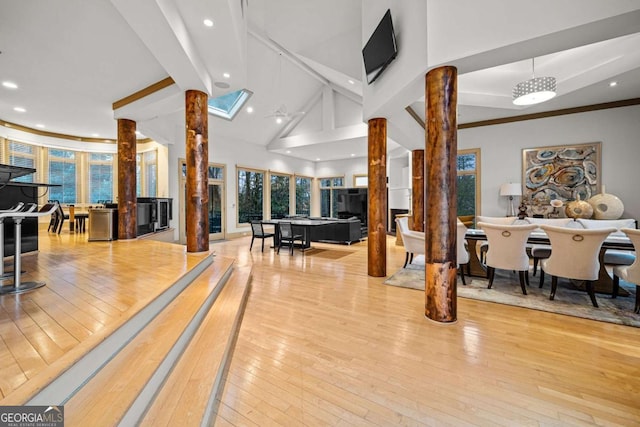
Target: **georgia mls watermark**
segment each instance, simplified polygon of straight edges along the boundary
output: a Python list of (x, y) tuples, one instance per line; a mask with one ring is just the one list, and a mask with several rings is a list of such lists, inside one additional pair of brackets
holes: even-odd
[(0, 406), (0, 427), (64, 427), (64, 406)]

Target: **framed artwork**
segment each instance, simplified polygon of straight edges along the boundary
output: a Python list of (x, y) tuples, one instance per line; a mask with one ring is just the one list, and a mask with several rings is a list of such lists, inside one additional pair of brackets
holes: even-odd
[(533, 203), (548, 204), (551, 200), (558, 199), (564, 202), (575, 200), (587, 200), (600, 192), (601, 180), (601, 142), (563, 146), (550, 146), (523, 150), (523, 200), (528, 200)]

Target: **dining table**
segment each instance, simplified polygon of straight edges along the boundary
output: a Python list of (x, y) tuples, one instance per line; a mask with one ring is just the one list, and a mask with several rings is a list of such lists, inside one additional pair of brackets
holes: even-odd
[[(629, 251), (635, 251), (634, 245), (628, 237), (622, 233), (611, 233), (605, 240), (601, 246), (599, 254), (599, 261), (600, 265), (598, 278), (594, 283), (594, 292), (611, 294), (613, 287), (613, 280), (607, 271), (604, 261), (605, 252), (609, 249)], [(487, 240), (485, 232), (480, 229), (468, 229), (465, 235), (470, 256), (469, 267), (469, 276), (486, 277), (486, 266), (482, 264), (478, 256), (479, 252), (478, 247), (479, 242)], [(550, 241), (546, 233), (541, 230), (533, 230), (529, 236), (527, 243), (533, 245), (538, 244), (551, 245)], [(577, 284), (580, 288), (583, 284)], [(576, 229), (577, 233), (581, 229)]]
[(283, 219), (277, 219), (261, 220), (262, 224), (275, 225), (274, 245), (276, 248), (279, 244), (279, 224), (283, 222), (291, 222), (294, 233), (301, 232), (303, 237), (303, 242), (301, 250), (305, 251), (311, 249), (311, 227), (317, 227), (329, 225), (334, 223), (334, 221), (327, 220), (305, 219), (292, 219), (287, 218)]

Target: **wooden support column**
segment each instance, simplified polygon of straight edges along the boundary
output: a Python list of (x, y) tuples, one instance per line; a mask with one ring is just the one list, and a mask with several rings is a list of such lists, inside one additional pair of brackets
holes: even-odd
[(209, 222), (207, 213), (208, 205), (208, 114), (207, 105), (208, 97), (206, 93), (195, 90), (188, 90), (185, 95), (186, 117), (186, 167), (187, 171), (186, 182), (186, 230), (187, 252), (201, 252), (209, 250)]
[(411, 229), (418, 231), (424, 231), (424, 221), (425, 217), (424, 208), (424, 196), (425, 192), (424, 181), (425, 165), (424, 150), (412, 150), (412, 187), (411, 210), (412, 214), (411, 219)]
[(117, 143), (118, 167), (118, 239), (122, 240), (131, 239), (135, 239), (137, 235), (137, 197), (136, 184), (137, 180), (136, 163), (136, 122), (128, 119), (118, 119), (118, 139)]
[(425, 218), (426, 226), (425, 269), (425, 316), (429, 319), (443, 323), (449, 323), (457, 321), (457, 292), (456, 283), (457, 275), (456, 244), (457, 226), (456, 167), (457, 145), (457, 71), (455, 67), (445, 66), (431, 70), (426, 76), (426, 102), (427, 122), (425, 142), (426, 172), (425, 176), (426, 212)]
[(369, 120), (368, 125), (368, 237), (368, 275), (375, 277), (386, 277), (386, 243), (387, 191), (386, 187), (387, 179), (386, 169), (387, 139), (387, 122), (385, 118), (374, 118)]

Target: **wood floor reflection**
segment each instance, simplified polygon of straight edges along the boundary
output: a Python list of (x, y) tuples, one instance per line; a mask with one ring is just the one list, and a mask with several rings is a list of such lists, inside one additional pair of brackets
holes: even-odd
[[(39, 252), (22, 256), (23, 281), (44, 281), (46, 286), (24, 294), (0, 296), (0, 379), (1, 405), (19, 403), (58, 375), (186, 273), (209, 254), (187, 254), (183, 246), (150, 240), (103, 242), (88, 242), (86, 233), (69, 233), (66, 229), (60, 234), (48, 233), (45, 226), (39, 232)], [(5, 263), (7, 269), (13, 270), (9, 257)]]
[[(640, 329), (513, 307), (459, 298), (456, 324), (438, 325), (424, 318), (424, 294), (420, 291), (383, 285), (384, 278), (368, 277), (366, 241), (349, 246), (314, 243), (315, 250), (290, 254), (256, 246), (249, 252), (250, 236), (211, 244), (216, 256), (235, 258), (237, 267), (251, 266), (253, 273), (251, 292), (218, 405), (216, 426), (307, 425), (311, 426), (394, 425), (640, 425)], [(0, 390), (5, 394), (54, 373), (58, 364), (71, 363), (78, 352), (122, 319), (199, 260), (197, 255), (185, 255), (183, 246), (162, 243), (86, 242), (86, 236), (52, 235), (41, 234), (41, 253), (25, 257), (24, 269), (48, 282), (46, 287), (22, 296), (0, 296), (0, 373)], [(404, 263), (404, 251), (390, 236), (387, 247), (387, 275), (391, 275)]]
[[(248, 252), (249, 240), (241, 239), (211, 245), (217, 253), (237, 257), (240, 265), (253, 265), (253, 287), (219, 407), (218, 425), (515, 425), (638, 425), (640, 421), (640, 329), (484, 302), (458, 298), (458, 322), (451, 325), (434, 324), (424, 318), (424, 294), (420, 291), (383, 285), (384, 278), (368, 278), (366, 242), (350, 246), (314, 245), (341, 254), (334, 259), (296, 252), (294, 256), (259, 250)], [(387, 249), (387, 275), (397, 271), (404, 261), (404, 250), (389, 237)]]

